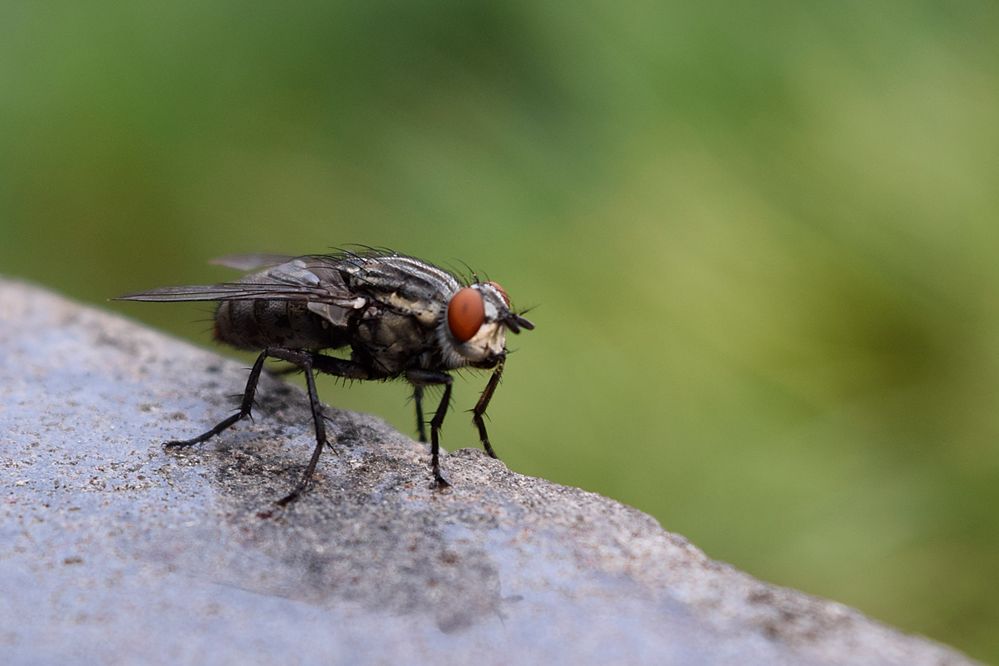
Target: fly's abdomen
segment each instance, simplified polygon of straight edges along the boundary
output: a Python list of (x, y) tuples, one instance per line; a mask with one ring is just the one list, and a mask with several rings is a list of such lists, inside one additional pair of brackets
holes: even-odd
[(309, 310), (304, 302), (277, 300), (236, 300), (221, 302), (216, 312), (214, 334), (217, 340), (246, 350), (258, 350), (270, 347), (316, 350), (340, 346), (337, 333), (329, 323)]

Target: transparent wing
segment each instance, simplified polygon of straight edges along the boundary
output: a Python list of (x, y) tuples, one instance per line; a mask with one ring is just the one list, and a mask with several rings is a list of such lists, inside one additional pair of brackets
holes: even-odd
[[(364, 300), (349, 290), (333, 263), (316, 263), (312, 258), (303, 257), (290, 260), (249, 275), (236, 282), (229, 282), (210, 285), (189, 285), (165, 287), (123, 295), (114, 300), (169, 302), (192, 301), (224, 301), (264, 299), (269, 300), (291, 300), (353, 308), (360, 307)], [(242, 258), (259, 257), (264, 255), (244, 255)]]
[(260, 253), (253, 253), (251, 254), (237, 254), (227, 255), (213, 259), (209, 263), (214, 265), (218, 265), (244, 271), (250, 271), (262, 269), (275, 266), (292, 261), (295, 257), (287, 255)]
[(211, 301), (267, 299), (272, 300), (311, 300), (341, 304), (345, 295), (330, 294), (328, 290), (315, 287), (299, 286), (277, 283), (242, 283), (236, 282), (211, 285), (189, 285), (158, 288), (119, 296), (113, 300), (170, 302), (179, 301)]

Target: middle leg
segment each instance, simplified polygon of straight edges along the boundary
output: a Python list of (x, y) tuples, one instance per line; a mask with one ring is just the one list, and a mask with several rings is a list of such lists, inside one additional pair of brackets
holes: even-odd
[(265, 351), (267, 355), (292, 363), (304, 371), (314, 424), (316, 444), (305, 471), (300, 481), (291, 493), (278, 501), (279, 505), (283, 506), (297, 499), (311, 481), (324, 446), (329, 446), (323, 417), (313, 374), (314, 370), (337, 376), (359, 379), (373, 379), (372, 374), (362, 366), (353, 362), (312, 352), (278, 348), (272, 348)]

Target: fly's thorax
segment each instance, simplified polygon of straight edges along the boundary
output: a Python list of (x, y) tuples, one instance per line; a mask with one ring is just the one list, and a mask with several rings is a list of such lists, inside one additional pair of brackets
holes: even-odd
[(457, 368), (465, 366), (492, 367), (502, 359), (506, 351), (505, 338), (507, 323), (511, 313), (505, 292), (495, 282), (478, 283), (459, 289), (450, 297), (444, 315), (438, 323), (436, 334), (443, 362), (449, 368)]
[(352, 338), (350, 342), (356, 359), (362, 359), (373, 364), (382, 375), (395, 376), (412, 367), (420, 367), (425, 364), (424, 360), (432, 351), (432, 329), (428, 329), (417, 317), (411, 314), (398, 312), (381, 304), (371, 304), (356, 321)]

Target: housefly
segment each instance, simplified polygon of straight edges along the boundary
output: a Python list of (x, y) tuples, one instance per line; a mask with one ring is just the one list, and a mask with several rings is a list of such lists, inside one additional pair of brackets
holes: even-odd
[[(420, 442), (427, 442), (422, 400), (425, 386), (441, 385), (444, 392), (430, 422), (431, 466), (436, 488), (450, 485), (441, 474), (439, 459), (439, 435), (451, 397), (453, 371), (463, 368), (492, 369), (492, 374), (471, 413), (484, 450), (495, 458), (483, 417), (501, 378), (507, 353), (504, 335), (535, 327), (513, 308), (503, 287), (492, 281), (462, 280), (452, 273), (413, 257), (386, 251), (370, 250), (294, 257), (277, 255), (233, 255), (213, 262), (250, 273), (235, 281), (209, 285), (165, 287), (121, 296), (118, 300), (163, 302), (218, 301), (214, 322), (214, 339), (241, 349), (259, 352), (246, 383), (239, 410), (204, 433), (189, 439), (164, 443), (167, 448), (184, 448), (210, 440), (250, 414), (260, 374), (267, 357), (287, 362), (304, 372), (317, 442), (301, 481), (279, 504), (291, 503), (309, 484), (324, 446), (329, 446), (313, 373), (320, 372), (352, 380), (379, 380), (403, 378), (412, 385)], [(349, 356), (332, 356), (327, 351), (348, 348)]]

